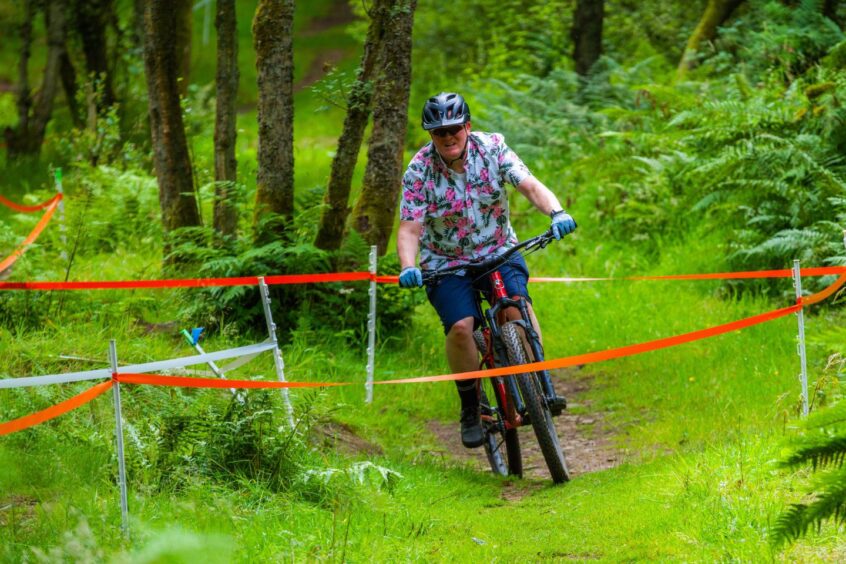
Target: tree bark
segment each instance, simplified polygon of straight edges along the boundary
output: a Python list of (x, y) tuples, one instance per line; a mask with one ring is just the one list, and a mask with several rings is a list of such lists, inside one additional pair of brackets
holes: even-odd
[(81, 129), (85, 126), (81, 115), (81, 111), (76, 97), (78, 87), (77, 82), (76, 71), (71, 60), (66, 45), (62, 53), (60, 63), (60, 74), (66, 101), (74, 128)]
[(5, 133), (9, 157), (39, 153), (47, 126), (51, 118), (54, 100), (60, 79), (61, 58), (65, 50), (66, 6), (64, 0), (50, 0), (45, 7), (45, 20), (47, 32), (47, 59), (40, 91), (33, 97), (30, 91), (27, 67), (29, 60), (32, 41), (32, 22), (35, 16), (35, 7), (32, 1), (25, 2), (25, 12), (26, 20), (21, 27), (22, 49), (19, 70), (19, 93), (17, 102), (19, 122), (15, 129), (6, 128)]
[(602, 34), (604, 14), (604, 0), (577, 0), (571, 31), (571, 38), (574, 45), (573, 58), (576, 72), (581, 76), (585, 77), (599, 58), (602, 52)]
[(176, 50), (178, 63), (179, 93), (183, 98), (187, 95), (190, 78), (193, 17), (193, 0), (173, 0), (173, 16), (175, 20), (173, 40), (176, 45)]
[[(193, 176), (181, 110), (178, 82), (179, 54), (174, 40), (176, 21), (175, 13), (181, 9), (174, 5), (174, 0), (148, 0), (145, 7), (144, 20), (145, 25), (144, 56), (149, 102), (149, 114), (154, 161), (159, 187), (159, 196), (163, 227), (166, 235), (181, 227), (199, 226), (201, 222), (194, 193)], [(167, 241), (165, 250), (166, 256), (171, 242)], [(190, 4), (190, 0), (178, 0), (182, 3)]]
[(216, 111), (214, 144), (215, 178), (215, 194), (213, 216), (213, 227), (220, 240), (236, 236), (238, 219), (234, 186), (237, 176), (236, 141), (237, 134), (236, 127), (237, 120), (236, 101), (239, 81), (238, 52), (235, 0), (217, 0), (217, 10), (215, 23), (217, 32)]
[(358, 74), (347, 99), (347, 113), (332, 166), (324, 202), (326, 206), (322, 214), (314, 246), (324, 250), (337, 250), (341, 245), (345, 226), (350, 210), (348, 203), (352, 180), (367, 123), (371, 112), (372, 90), (372, 80), (384, 38), (386, 18), (391, 8), (396, 5), (397, 0), (376, 0), (371, 9), (370, 22)]
[[(253, 21), (253, 37), (256, 59), (258, 90), (258, 164), (255, 215), (256, 241), (263, 241), (272, 236), (283, 236), (293, 216), (294, 207), (293, 100), (293, 28), (294, 0), (260, 0)], [(268, 213), (277, 214), (272, 226), (264, 222)]]
[(734, 11), (745, 0), (709, 0), (706, 8), (697, 26), (688, 40), (685, 51), (677, 69), (677, 77), (681, 78), (695, 66), (697, 51), (702, 43), (713, 40), (716, 36), (717, 29), (729, 18)]
[(385, 40), (379, 62), (374, 94), (373, 127), (368, 150), (368, 159), (361, 193), (354, 210), (352, 226), (371, 245), (376, 245), (378, 254), (384, 255), (393, 229), (400, 188), (403, 164), (403, 151), (408, 118), (408, 104), (411, 73), (412, 28), (416, 0), (400, 0), (390, 12), (386, 25)]
[(824, 16), (828, 18), (834, 22), (842, 29), (843, 27), (843, 23), (837, 14), (838, 0), (825, 0), (822, 7), (822, 12)]
[(115, 104), (116, 99), (114, 91), (112, 74), (109, 62), (107, 37), (106, 33), (107, 27), (113, 16), (114, 6), (113, 0), (75, 0), (75, 6), (76, 28), (81, 40), (87, 73), (95, 82), (99, 96), (97, 103), (98, 112)]

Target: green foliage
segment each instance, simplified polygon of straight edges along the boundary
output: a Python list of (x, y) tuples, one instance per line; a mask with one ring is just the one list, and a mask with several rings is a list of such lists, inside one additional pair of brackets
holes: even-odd
[(800, 468), (810, 465), (812, 470), (818, 474), (813, 486), (813, 492), (808, 497), (807, 501), (792, 504), (779, 517), (772, 531), (774, 544), (778, 545), (795, 540), (806, 535), (811, 528), (815, 528), (819, 531), (823, 523), (830, 520), (837, 524), (846, 523), (846, 468), (842, 465), (846, 459), (846, 403), (841, 402), (826, 410), (815, 414), (803, 425), (803, 434), (788, 456), (783, 459), (782, 465), (789, 468)]
[(257, 483), (272, 491), (280, 491), (290, 487), (308, 464), (308, 449), (305, 438), (314, 420), (314, 396), (305, 400), (298, 411), (296, 428), (291, 429), (283, 420), (284, 408), (281, 404), (279, 392), (259, 390), (228, 397), (224, 402), (219, 395), (205, 394), (192, 397), (180, 394), (182, 401), (159, 402), (157, 414), (143, 426), (133, 427), (129, 435), (134, 448), (132, 462), (149, 486), (174, 490), (185, 487), (193, 477), (205, 478), (234, 487), (246, 480)]
[[(351, 232), (338, 252), (328, 253), (312, 246), (316, 222), (311, 221), (315, 208), (306, 210), (295, 219), (294, 241), (274, 241), (256, 248), (244, 238), (231, 242), (229, 247), (215, 248), (204, 243), (213, 235), (206, 230), (200, 230), (200, 236), (191, 238), (173, 250), (173, 256), (186, 263), (198, 265), (195, 274), (204, 278), (317, 273), (366, 270), (369, 249), (357, 233)], [(274, 319), (281, 333), (280, 337), (287, 341), (298, 328), (308, 328), (346, 337), (355, 343), (366, 336), (369, 299), (366, 282), (339, 282), (333, 283), (270, 285), (270, 292)], [(240, 334), (264, 327), (264, 314), (259, 292), (255, 286), (231, 286), (188, 291), (184, 293), (181, 316), (188, 324), (199, 325), (228, 334)], [(404, 292), (397, 287), (382, 285), (379, 290), (378, 329), (385, 334), (395, 333), (421, 298), (417, 293)], [(399, 269), (398, 259), (393, 254), (380, 261), (380, 274), (395, 274)]]
[(451, 4), (447, 11), (441, 3), (419, 2), (415, 17), (414, 52), (415, 81), (426, 85), (427, 95), (440, 90), (456, 90), (455, 81), (471, 81), (477, 77), (485, 79), (493, 78), (515, 83), (516, 73), (543, 76), (553, 68), (566, 50), (570, 25), (569, 2), (563, 0), (541, 3), (527, 3), (520, 0), (507, 0), (496, 3), (477, 2), (472, 0), (459, 0)]
[(843, 31), (833, 22), (822, 15), (822, 0), (802, 0), (795, 6), (771, 0), (753, 0), (741, 16), (725, 27), (721, 28), (716, 50), (718, 54), (710, 61), (706, 61), (706, 68), (712, 67), (719, 70), (741, 69), (756, 80), (780, 79), (787, 85), (806, 72), (824, 56), (829, 49), (844, 38)]

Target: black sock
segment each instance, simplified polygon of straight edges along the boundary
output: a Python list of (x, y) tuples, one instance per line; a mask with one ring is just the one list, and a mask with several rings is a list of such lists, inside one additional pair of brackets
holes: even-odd
[(478, 407), (479, 399), (477, 388), (477, 380), (466, 380), (464, 381), (456, 381), (457, 387), (461, 402), (462, 409), (470, 407)]

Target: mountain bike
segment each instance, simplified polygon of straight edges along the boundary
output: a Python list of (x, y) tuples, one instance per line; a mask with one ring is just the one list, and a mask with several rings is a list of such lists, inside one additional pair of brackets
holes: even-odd
[[(493, 472), (497, 474), (523, 476), (522, 459), (518, 427), (531, 425), (554, 483), (568, 481), (570, 476), (553, 420), (566, 406), (564, 399), (556, 395), (548, 371), (540, 370), (510, 376), (479, 379), (478, 390), (486, 456)], [(544, 360), (540, 337), (531, 320), (526, 300), (520, 296), (508, 297), (499, 268), (520, 250), (525, 255), (542, 249), (554, 239), (551, 230), (543, 234), (521, 242), (500, 255), (461, 265), (422, 273), (424, 284), (433, 285), (446, 276), (461, 274), (472, 277), (474, 284), (486, 277), (490, 282), (490, 293), (486, 295), (480, 290), (475, 293), (478, 307), (481, 312), (483, 297), (490, 305), (484, 312), (481, 327), (473, 333), (480, 356), (480, 368), (490, 368), (521, 365)], [(511, 317), (510, 321), (505, 312), (512, 307)]]

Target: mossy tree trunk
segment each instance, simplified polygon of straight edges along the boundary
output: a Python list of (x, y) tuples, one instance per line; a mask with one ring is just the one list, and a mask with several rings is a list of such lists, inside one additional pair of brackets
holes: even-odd
[(318, 248), (326, 250), (337, 250), (341, 245), (346, 222), (350, 212), (348, 203), (352, 180), (367, 123), (370, 116), (373, 86), (372, 80), (383, 44), (386, 17), (398, 0), (375, 0), (369, 14), (370, 20), (362, 57), (356, 80), (352, 87), (347, 100), (347, 112), (332, 166), (324, 202), (327, 206), (322, 213), (315, 243)]
[(716, 37), (717, 29), (728, 20), (734, 11), (745, 0), (708, 0), (706, 8), (698, 24), (688, 40), (685, 51), (677, 69), (677, 78), (683, 78), (685, 74), (695, 66), (697, 53), (701, 44), (712, 40)]
[(76, 98), (78, 86), (76, 70), (68, 52), (66, 43), (60, 58), (60, 75), (66, 102), (73, 126), (78, 129), (82, 129), (84, 125), (80, 108)]
[(21, 28), (21, 56), (19, 62), (19, 76), (17, 106), (18, 114), (18, 124), (14, 129), (7, 127), (4, 132), (9, 156), (39, 154), (47, 126), (51, 118), (55, 96), (59, 86), (62, 54), (66, 51), (65, 43), (66, 29), (66, 3), (62, 0), (50, 0), (45, 5), (45, 21), (47, 33), (47, 58), (41, 88), (34, 97), (30, 89), (28, 69), (33, 38), (33, 21), (35, 17), (37, 2), (28, 0), (24, 2), (24, 19)]
[(172, 41), (175, 41), (178, 61), (179, 92), (182, 97), (186, 97), (188, 90), (188, 86), (190, 82), (192, 36), (193, 20), (193, 0), (173, 0), (174, 33)]
[(604, 13), (604, 0), (578, 0), (574, 14), (571, 32), (571, 37), (574, 46), (573, 57), (576, 72), (581, 76), (586, 76), (592, 67), (599, 58), (602, 52), (602, 36)]
[[(294, 210), (293, 99), (293, 28), (294, 0), (260, 0), (253, 21), (253, 39), (256, 56), (258, 91), (257, 117), (258, 123), (258, 159), (257, 188), (255, 214), (256, 240), (263, 243), (274, 236), (283, 236), (292, 219)], [(274, 222), (265, 222), (267, 214), (274, 214)]]
[(384, 255), (393, 229), (400, 188), (403, 165), (403, 151), (407, 125), (409, 93), (411, 77), (411, 57), (413, 18), (417, 0), (400, 0), (390, 11), (386, 25), (384, 45), (379, 60), (373, 102), (373, 127), (368, 149), (368, 159), (361, 193), (353, 212), (352, 227), (371, 245), (377, 245), (378, 255)]
[(175, 37), (177, 21), (176, 13), (180, 11), (184, 2), (190, 4), (190, 0), (147, 0), (144, 15), (144, 58), (149, 100), (149, 115), (154, 163), (159, 186), (159, 196), (163, 227), (166, 237), (165, 255), (169, 251), (174, 230), (185, 227), (199, 226), (201, 222), (194, 191), (193, 174), (182, 116), (179, 91), (179, 75), (180, 55)]
[(213, 214), (213, 225), (219, 241), (234, 237), (237, 231), (237, 195), (234, 185), (237, 179), (236, 139), (237, 135), (236, 128), (237, 119), (236, 102), (239, 79), (235, 0), (217, 0), (217, 10), (215, 23), (217, 32), (216, 107), (216, 116), (214, 140), (215, 183), (215, 194)]

